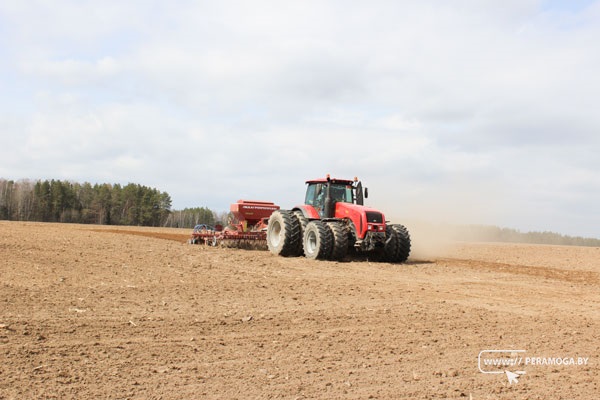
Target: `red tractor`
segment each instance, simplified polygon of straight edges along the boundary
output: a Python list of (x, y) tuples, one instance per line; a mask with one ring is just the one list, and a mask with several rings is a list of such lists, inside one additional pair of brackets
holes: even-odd
[(304, 204), (295, 207), (291, 210), (276, 210), (270, 216), (267, 229), (267, 244), (270, 251), (274, 254), (286, 257), (300, 256), (304, 254), (307, 258), (315, 259), (342, 260), (349, 251), (372, 253), (373, 257), (384, 262), (401, 263), (408, 259), (411, 245), (409, 233), (405, 226), (397, 224), (388, 224), (382, 212), (364, 205), (364, 198), (368, 198), (368, 191), (358, 180), (334, 179), (328, 177), (307, 181), (306, 195)]

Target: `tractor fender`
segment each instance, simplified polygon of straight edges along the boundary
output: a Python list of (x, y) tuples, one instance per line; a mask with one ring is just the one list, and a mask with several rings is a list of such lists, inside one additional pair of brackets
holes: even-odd
[(321, 219), (317, 211), (313, 206), (309, 205), (299, 205), (301, 206), (294, 207), (293, 211), (301, 211), (304, 216), (308, 219)]

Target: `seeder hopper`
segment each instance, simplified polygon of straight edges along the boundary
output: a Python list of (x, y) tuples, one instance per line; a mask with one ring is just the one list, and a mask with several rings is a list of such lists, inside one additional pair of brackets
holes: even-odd
[(233, 216), (227, 227), (223, 228), (222, 226), (211, 227), (206, 225), (200, 225), (195, 228), (192, 234), (189, 242), (193, 244), (204, 244), (212, 246), (218, 246), (238, 248), (263, 249), (267, 250), (266, 235), (267, 222), (270, 216), (273, 212), (281, 208), (272, 202), (245, 200), (239, 200), (235, 203), (231, 204), (230, 209)]

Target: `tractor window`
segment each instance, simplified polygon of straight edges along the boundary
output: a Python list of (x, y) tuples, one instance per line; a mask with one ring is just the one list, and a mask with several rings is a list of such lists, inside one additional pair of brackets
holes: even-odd
[[(306, 195), (305, 204), (314, 206), (317, 210), (321, 210), (324, 207), (327, 185), (320, 183), (308, 184)], [(340, 202), (353, 203), (353, 190), (351, 185), (337, 184), (331, 184), (330, 192), (331, 198), (334, 202)]]
[(331, 184), (331, 197), (334, 202), (340, 202), (353, 203), (352, 189), (352, 185)]
[(310, 184), (307, 189), (305, 201), (305, 204), (316, 206), (323, 206), (325, 192), (323, 184)]

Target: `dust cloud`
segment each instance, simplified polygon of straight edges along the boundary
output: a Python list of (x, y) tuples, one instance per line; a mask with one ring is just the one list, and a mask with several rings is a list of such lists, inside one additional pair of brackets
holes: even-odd
[[(411, 236), (412, 249), (411, 254), (411, 259), (425, 259), (435, 257), (449, 256), (456, 243), (463, 240), (474, 241), (486, 241), (485, 237), (474, 229), (470, 231), (467, 239), (465, 235), (465, 228), (471, 225), (490, 225), (503, 226), (502, 222), (511, 208), (511, 199), (507, 197), (506, 192), (499, 189), (500, 185), (490, 183), (480, 186), (470, 186), (463, 182), (462, 184), (450, 185), (443, 185), (426, 189), (407, 191), (400, 194), (390, 195), (386, 193), (377, 194), (377, 201), (374, 197), (370, 205), (383, 211), (388, 221), (405, 225), (408, 229)], [(397, 199), (397, 202), (392, 202), (388, 199)]]
[(458, 231), (457, 227), (447, 224), (437, 224), (422, 220), (409, 220), (400, 222), (408, 228), (411, 238), (411, 251), (410, 258), (413, 260), (424, 260), (432, 258), (448, 256), (451, 254), (453, 246), (457, 242)]

